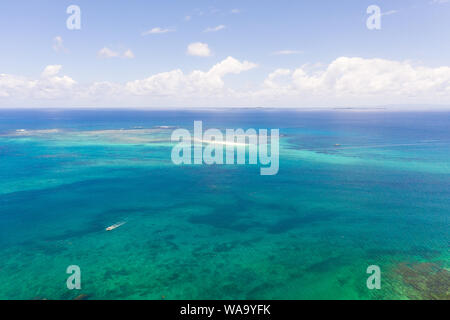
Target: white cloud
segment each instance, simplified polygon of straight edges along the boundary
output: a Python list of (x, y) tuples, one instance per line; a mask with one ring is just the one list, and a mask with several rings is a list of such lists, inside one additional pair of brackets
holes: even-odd
[(10, 97), (14, 99), (24, 100), (25, 99), (54, 99), (63, 97), (67, 94), (71, 93), (76, 83), (73, 79), (67, 76), (58, 76), (59, 73), (62, 67), (61, 65), (50, 65), (45, 67), (44, 71), (41, 74), (40, 78), (35, 80), (13, 75), (0, 74), (0, 97)]
[[(292, 73), (292, 71), (288, 69), (277, 69), (268, 75), (264, 82), (264, 86), (267, 88), (272, 89), (280, 89), (286, 86), (286, 85), (289, 86), (290, 79), (288, 78)], [(284, 85), (283, 87), (282, 81), (284, 81)]]
[(185, 73), (179, 69), (155, 74), (140, 80), (130, 81), (124, 84), (102, 81), (86, 85), (79, 84), (68, 76), (59, 76), (62, 67), (58, 65), (47, 66), (42, 73), (40, 78), (34, 79), (5, 74), (0, 74), (0, 106), (13, 106), (21, 103), (24, 107), (36, 104), (51, 106), (51, 100), (59, 107), (70, 106), (113, 106), (117, 103), (128, 106), (133, 102), (137, 105), (148, 105), (149, 101), (153, 103), (172, 103), (176, 101), (183, 102), (209, 98), (214, 99), (218, 97), (232, 95), (232, 90), (226, 87), (224, 77), (231, 74), (239, 74), (256, 67), (256, 64), (246, 61), (240, 61), (229, 56), (206, 71), (195, 70), (190, 73)]
[(120, 55), (119, 53), (110, 49), (106, 47), (104, 47), (98, 52), (98, 56), (104, 58), (108, 58), (119, 57)]
[(386, 16), (398, 13), (398, 10), (391, 10), (381, 13), (382, 16)]
[(209, 27), (204, 30), (204, 32), (216, 32), (224, 29), (227, 27), (224, 25), (219, 25), (215, 27)]
[(408, 61), (396, 61), (380, 59), (372, 59), (341, 57), (332, 62), (324, 69), (317, 71), (310, 71), (307, 66), (292, 70), (286, 69), (279, 69), (269, 75), (264, 82), (264, 88), (257, 93), (261, 96), (280, 97), (302, 98), (304, 100), (317, 102), (322, 101), (329, 104), (343, 103), (352, 104), (387, 104), (408, 102), (412, 100), (419, 102), (439, 102), (440, 98), (445, 97), (450, 103), (450, 67), (429, 68), (415, 65)]
[(14, 98), (27, 97), (32, 90), (36, 87), (37, 80), (30, 80), (24, 77), (14, 75), (4, 74), (0, 74), (0, 98), (10, 97), (14, 99)]
[(164, 28), (156, 27), (142, 33), (143, 36), (153, 34), (162, 34), (170, 32), (174, 32), (176, 30), (173, 28)]
[(215, 65), (207, 72), (196, 70), (189, 74), (185, 74), (179, 69), (167, 72), (159, 73), (142, 80), (138, 80), (129, 82), (125, 85), (126, 90), (134, 94), (143, 95), (149, 95), (154, 94), (160, 96), (181, 96), (194, 93), (201, 94), (221, 91), (224, 87), (223, 77), (229, 74), (237, 74), (255, 68), (256, 64), (247, 61), (241, 62), (231, 57), (229, 57)]
[(133, 59), (135, 57), (133, 52), (129, 49), (125, 51), (123, 55), (123, 57), (129, 59)]
[(233, 9), (229, 12), (233, 14), (237, 14), (241, 13), (241, 10), (239, 9), (235, 9), (237, 8)]
[(270, 106), (274, 107), (355, 106), (368, 106), (394, 104), (450, 104), (450, 66), (429, 67), (408, 61), (398, 61), (382, 59), (368, 59), (357, 57), (340, 57), (327, 64), (308, 64), (295, 69), (276, 69), (269, 73), (260, 84), (248, 84), (240, 85), (241, 81), (226, 81), (226, 77), (233, 74), (243, 77), (242, 73), (256, 67), (255, 63), (229, 57), (212, 66), (209, 70), (195, 70), (187, 74), (180, 69), (154, 74), (142, 79), (121, 83), (102, 81), (89, 84), (79, 84), (69, 76), (61, 75), (62, 65), (52, 65), (45, 67), (40, 76), (34, 79), (8, 74), (0, 74), (0, 106), (4, 107), (37, 105), (62, 107), (67, 106), (123, 106)]
[(53, 43), (52, 47), (54, 51), (58, 52), (62, 51), (65, 52), (69, 51), (64, 47), (63, 42), (63, 40), (61, 36), (57, 36), (53, 39)]
[(133, 52), (129, 49), (127, 49), (122, 55), (120, 52), (114, 51), (106, 47), (105, 47), (100, 50), (99, 51), (97, 55), (101, 58), (119, 58), (132, 59), (135, 57)]
[(62, 67), (61, 65), (49, 65), (48, 67), (47, 65), (41, 75), (42, 77), (46, 78), (54, 76), (58, 74)]
[(272, 55), (292, 55), (304, 53), (302, 51), (296, 50), (280, 50), (282, 51), (277, 51), (272, 53)]
[(203, 57), (206, 57), (211, 56), (211, 51), (207, 43), (196, 42), (188, 45), (187, 52), (188, 55)]

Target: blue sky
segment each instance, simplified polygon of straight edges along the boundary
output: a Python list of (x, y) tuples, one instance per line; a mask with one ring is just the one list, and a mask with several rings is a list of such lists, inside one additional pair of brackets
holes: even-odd
[[(72, 92), (76, 84), (68, 84), (53, 90), (59, 94), (51, 97), (36, 92), (36, 86), (28, 84), (40, 79), (45, 66), (61, 66), (53, 76), (66, 76), (76, 82), (77, 90), (85, 89), (97, 81), (123, 86), (134, 81), (179, 69), (185, 77), (196, 70), (206, 72), (229, 56), (236, 60), (228, 61), (231, 70), (236, 63), (251, 62), (252, 67), (240, 67), (239, 71), (208, 80), (225, 82), (214, 85), (214, 94), (204, 97), (209, 88), (195, 88), (187, 101), (189, 105), (208, 105), (215, 106), (217, 99), (223, 98), (216, 106), (229, 104), (235, 106), (260, 105), (266, 95), (255, 97), (248, 94), (263, 90), (265, 80), (276, 70), (291, 70), (282, 74), (294, 82), (289, 89), (280, 82), (278, 94), (292, 96), (289, 101), (272, 94), (269, 99), (272, 106), (301, 106), (294, 94), (305, 97), (305, 105), (340, 105), (352, 100), (350, 95), (342, 100), (342, 92), (320, 92), (319, 99), (310, 96), (307, 89), (313, 85), (315, 72), (325, 72), (332, 62), (341, 57), (359, 58), (365, 61), (348, 61), (352, 66), (370, 64), (369, 70), (375, 66), (371, 59), (402, 63), (409, 60), (413, 68), (427, 67), (433, 75), (431, 80), (422, 73), (415, 77), (425, 77), (421, 82), (428, 82), (442, 75), (437, 68), (450, 66), (450, 44), (448, 32), (450, 28), (450, 1), (441, 0), (367, 1), (362, 0), (322, 1), (229, 1), (54, 1), (5, 1), (0, 2), (0, 74), (7, 75), (9, 80), (0, 81), (0, 106), (53, 105), (108, 105), (108, 101), (101, 97), (80, 97)], [(178, 105), (169, 97), (173, 92), (156, 91), (153, 82), (144, 86), (149, 92), (139, 91), (139, 97), (126, 98), (131, 92), (120, 92), (122, 101), (131, 101), (137, 106), (153, 105), (153, 97), (163, 104)], [(427, 103), (446, 104), (450, 102), (447, 96), (447, 70), (444, 69), (445, 79), (433, 85), (440, 98), (436, 99), (434, 90), (427, 101), (426, 93), (414, 101), (409, 90), (405, 103)], [(366, 27), (367, 7), (373, 4), (378, 5), (383, 13), (381, 30), (370, 30)], [(67, 30), (66, 25), (66, 8), (73, 3), (81, 8), (81, 30)], [(356, 97), (359, 105), (402, 103), (400, 91), (395, 93), (395, 99), (381, 100), (381, 92), (371, 92), (377, 98), (371, 103), (368, 95)], [(208, 56), (187, 55), (188, 45), (200, 42), (211, 50)], [(300, 90), (297, 69), (306, 65), (315, 67), (319, 71), (309, 71), (308, 83), (302, 82)], [(18, 103), (13, 95), (32, 86), (33, 93), (22, 92), (27, 98)], [(29, 81), (13, 88), (12, 76)], [(98, 52), (105, 47), (118, 57), (106, 57)], [(232, 93), (216, 92), (218, 87), (240, 91)], [(170, 32), (142, 35), (155, 28)], [(382, 77), (408, 79), (408, 75), (387, 75)], [(127, 50), (131, 50), (133, 58), (122, 57)], [(55, 48), (56, 36), (63, 41)], [(186, 86), (191, 80), (183, 78), (182, 83)], [(39, 86), (48, 88), (51, 81)], [(343, 72), (349, 68), (338, 67)], [(342, 81), (336, 85), (342, 87)]]

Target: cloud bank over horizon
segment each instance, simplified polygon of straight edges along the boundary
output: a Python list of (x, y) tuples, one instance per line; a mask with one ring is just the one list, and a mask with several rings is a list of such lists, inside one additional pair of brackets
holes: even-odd
[(246, 80), (246, 73), (258, 68), (258, 64), (250, 61), (241, 61), (229, 56), (205, 71), (195, 70), (188, 73), (180, 69), (152, 74), (143, 79), (138, 79), (122, 83), (107, 81), (80, 83), (68, 75), (62, 75), (62, 65), (47, 65), (39, 77), (33, 78), (10, 74), (0, 74), (0, 107), (195, 107), (298, 107), (373, 106), (399, 104), (423, 104), (450, 105), (450, 66), (429, 67), (410, 61), (400, 61), (381, 59), (369, 59), (358, 57), (339, 57), (327, 64), (306, 64), (294, 69), (278, 68), (267, 74), (261, 83), (249, 84)]

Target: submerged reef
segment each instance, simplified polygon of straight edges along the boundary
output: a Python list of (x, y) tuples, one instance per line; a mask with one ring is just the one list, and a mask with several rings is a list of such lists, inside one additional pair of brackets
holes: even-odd
[(436, 263), (427, 262), (415, 263), (409, 263), (401, 262), (393, 269), (395, 275), (399, 276), (404, 286), (404, 294), (410, 299), (441, 300), (450, 300), (450, 272)]

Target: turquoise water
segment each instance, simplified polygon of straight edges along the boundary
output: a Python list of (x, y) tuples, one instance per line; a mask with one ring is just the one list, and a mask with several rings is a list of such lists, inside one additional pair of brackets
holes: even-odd
[[(265, 111), (261, 110), (203, 111), (19, 111), (0, 110), (0, 299), (72, 299), (82, 294), (92, 299), (449, 299), (450, 135), (450, 113), (332, 112)], [(170, 135), (175, 127), (192, 128), (194, 120), (202, 120), (204, 128), (279, 128), (282, 135), (280, 142), (280, 170), (277, 176), (261, 176), (258, 165), (176, 166), (172, 164)], [(82, 274), (82, 290), (66, 289), (66, 267), (79, 264)], [(382, 273), (381, 290), (369, 290), (366, 286), (368, 265), (379, 265)], [(127, 222), (109, 233), (105, 228), (118, 222)]]

